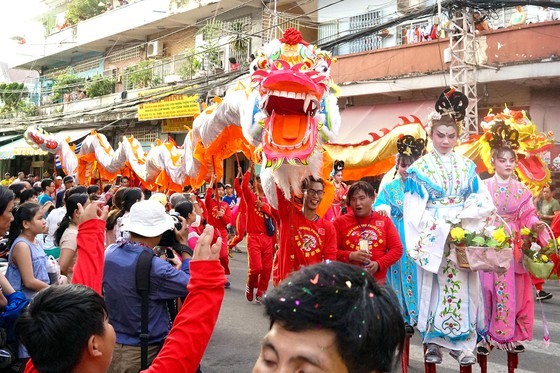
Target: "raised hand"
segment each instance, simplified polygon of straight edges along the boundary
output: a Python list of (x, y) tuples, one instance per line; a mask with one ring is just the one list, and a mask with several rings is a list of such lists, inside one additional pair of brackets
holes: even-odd
[(89, 203), (85, 209), (84, 209), (82, 205), (78, 203), (78, 217), (77, 215), (78, 225), (84, 222), (89, 220), (96, 219), (107, 220), (109, 208), (108, 206), (101, 207), (102, 203), (96, 201), (92, 201), (94, 202)]
[(214, 227), (208, 224), (200, 236), (195, 247), (192, 261), (201, 260), (218, 260), (220, 251), (222, 244), (222, 239), (220, 236), (213, 245), (211, 245), (214, 235)]

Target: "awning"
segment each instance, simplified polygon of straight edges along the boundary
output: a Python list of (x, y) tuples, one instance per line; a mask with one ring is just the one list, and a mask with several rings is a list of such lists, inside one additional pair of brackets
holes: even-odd
[[(39, 149), (35, 149), (28, 144), (24, 138), (23, 138), (7, 144), (0, 147), (0, 159), (13, 159), (17, 156), (27, 156), (46, 155), (49, 153)], [(60, 141), (63, 141), (67, 139), (71, 142), (75, 141), (89, 134), (92, 129), (76, 129), (70, 130), (61, 131), (55, 134), (56, 138)]]
[(4, 145), (4, 144), (12, 142), (23, 136), (21, 134), (17, 134), (15, 135), (4, 135), (0, 136), (0, 145)]
[(383, 104), (371, 106), (354, 106), (348, 107), (341, 111), (341, 126), (338, 136), (333, 142), (339, 144), (349, 144), (358, 143), (365, 140), (371, 140), (370, 132), (376, 132), (383, 128), (391, 129), (402, 122), (399, 116), (409, 117), (413, 115), (417, 117), (425, 124), (428, 116), (434, 107), (433, 101), (417, 101), (415, 102), (407, 102), (387, 104)]

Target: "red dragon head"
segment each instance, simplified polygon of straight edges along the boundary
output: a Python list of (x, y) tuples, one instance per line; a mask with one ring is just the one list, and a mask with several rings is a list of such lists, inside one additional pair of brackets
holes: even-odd
[(258, 107), (266, 118), (258, 124), (263, 127), (261, 144), (267, 167), (279, 168), (285, 161), (293, 165), (307, 165), (310, 156), (323, 143), (317, 139), (326, 140), (332, 137), (333, 129), (329, 116), (326, 97), (331, 83), (329, 72), (332, 60), (329, 54), (313, 48), (303, 40), (300, 33), (294, 29), (288, 29), (281, 40), (274, 40), (260, 50), (252, 64), (252, 83), (258, 87), (259, 97)]

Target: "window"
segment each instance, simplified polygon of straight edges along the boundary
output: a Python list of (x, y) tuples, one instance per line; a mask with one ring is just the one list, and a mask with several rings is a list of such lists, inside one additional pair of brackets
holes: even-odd
[[(355, 33), (373, 26), (381, 24), (382, 20), (382, 12), (379, 10), (375, 11), (371, 11), (367, 13), (355, 16), (349, 17), (349, 29), (351, 33)], [(349, 53), (355, 53), (382, 48), (382, 38), (374, 33), (364, 36), (349, 42)]]

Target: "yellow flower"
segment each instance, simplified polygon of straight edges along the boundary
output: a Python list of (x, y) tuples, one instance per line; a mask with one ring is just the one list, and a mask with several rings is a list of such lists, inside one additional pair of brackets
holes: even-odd
[(460, 227), (455, 227), (451, 229), (450, 234), (453, 241), (460, 242), (464, 239), (465, 235), (465, 231)]
[(506, 241), (507, 237), (506, 233), (503, 227), (500, 227), (493, 232), (492, 237), (495, 240), (501, 244), (502, 244)]
[(557, 239), (557, 245), (560, 246), (560, 235)]
[(531, 230), (529, 228), (525, 227), (523, 227), (520, 232), (522, 236), (527, 236), (531, 234)]
[(543, 263), (547, 263), (549, 260), (549, 259), (544, 253), (541, 258)]

